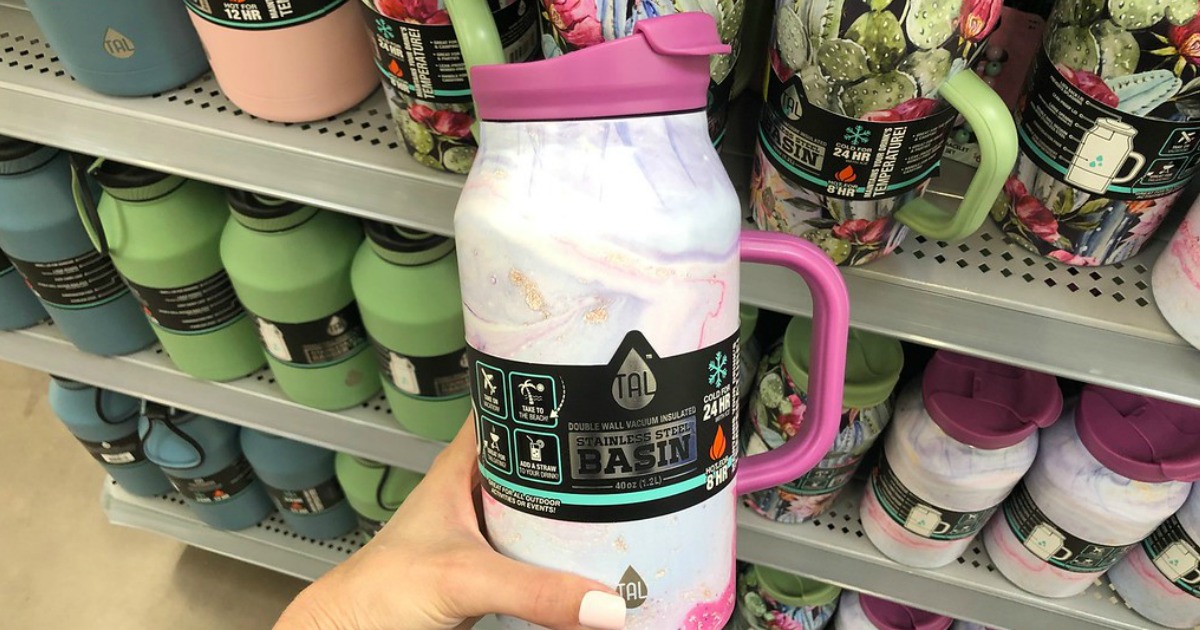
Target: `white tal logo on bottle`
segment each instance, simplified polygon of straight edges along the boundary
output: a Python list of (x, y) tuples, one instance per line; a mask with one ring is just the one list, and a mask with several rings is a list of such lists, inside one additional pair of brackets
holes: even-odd
[(112, 27), (109, 27), (105, 33), (104, 38), (104, 49), (110, 56), (120, 59), (127, 59), (133, 56), (136, 51), (136, 46), (132, 40)]
[(653, 400), (657, 387), (656, 377), (642, 358), (635, 349), (631, 349), (626, 357), (613, 381), (612, 390), (614, 400), (623, 408), (629, 410), (636, 410), (644, 408)]

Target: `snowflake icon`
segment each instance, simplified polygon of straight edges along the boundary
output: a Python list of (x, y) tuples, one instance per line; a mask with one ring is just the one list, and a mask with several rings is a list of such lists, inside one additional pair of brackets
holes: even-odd
[(721, 386), (728, 374), (728, 358), (722, 351), (718, 351), (713, 359), (708, 364), (708, 368), (709, 376), (708, 380), (709, 384), (715, 387), (721, 387)]
[(380, 34), (389, 39), (394, 39), (394, 29), (384, 18), (378, 18), (376, 21), (377, 30)]
[(847, 128), (844, 135), (844, 139), (854, 145), (859, 146), (867, 143), (870, 139), (871, 135), (871, 131), (865, 128), (861, 125), (856, 125), (855, 127)]

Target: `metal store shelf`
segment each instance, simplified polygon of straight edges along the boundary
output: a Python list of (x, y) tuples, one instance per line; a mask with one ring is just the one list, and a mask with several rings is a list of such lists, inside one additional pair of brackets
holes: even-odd
[[(0, 132), (267, 194), (278, 195), (369, 218), (388, 220), (444, 234), (452, 233), (452, 214), (463, 178), (431, 171), (410, 159), (398, 143), (383, 96), (378, 93), (343, 115), (307, 124), (268, 123), (244, 113), (225, 99), (210, 76), (177, 90), (143, 99), (102, 97), (79, 86), (67, 77), (26, 11), (0, 6)], [(992, 226), (961, 243), (949, 244), (913, 238), (891, 259), (846, 272), (855, 326), (936, 347), (945, 347), (1088, 381), (1120, 387), (1200, 406), (1200, 354), (1175, 335), (1158, 313), (1149, 290), (1149, 274), (1158, 246), (1123, 265), (1082, 270), (1054, 264), (1009, 244)], [(745, 266), (743, 300), (784, 312), (807, 314), (811, 304), (799, 280), (780, 270)], [(949, 162), (931, 191), (945, 206), (954, 207), (970, 170)], [(745, 139), (730, 138), (731, 151), (745, 153)]]

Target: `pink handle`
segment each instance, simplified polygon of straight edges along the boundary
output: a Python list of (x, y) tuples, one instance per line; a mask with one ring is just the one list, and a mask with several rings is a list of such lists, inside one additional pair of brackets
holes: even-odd
[(799, 432), (779, 448), (743, 459), (739, 464), (736, 485), (737, 494), (745, 494), (780, 485), (801, 477), (818, 463), (832, 447), (839, 429), (842, 406), (849, 324), (849, 298), (841, 273), (829, 257), (808, 241), (781, 233), (745, 230), (740, 237), (741, 259), (746, 262), (783, 266), (796, 272), (804, 279), (811, 293), (813, 305), (813, 336), (807, 412)]

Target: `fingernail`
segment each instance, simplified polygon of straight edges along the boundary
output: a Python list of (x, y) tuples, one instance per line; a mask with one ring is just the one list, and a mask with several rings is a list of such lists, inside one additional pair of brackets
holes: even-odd
[(626, 608), (624, 599), (617, 595), (601, 591), (589, 591), (582, 599), (579, 615), (579, 624), (592, 630), (623, 630), (625, 626)]

